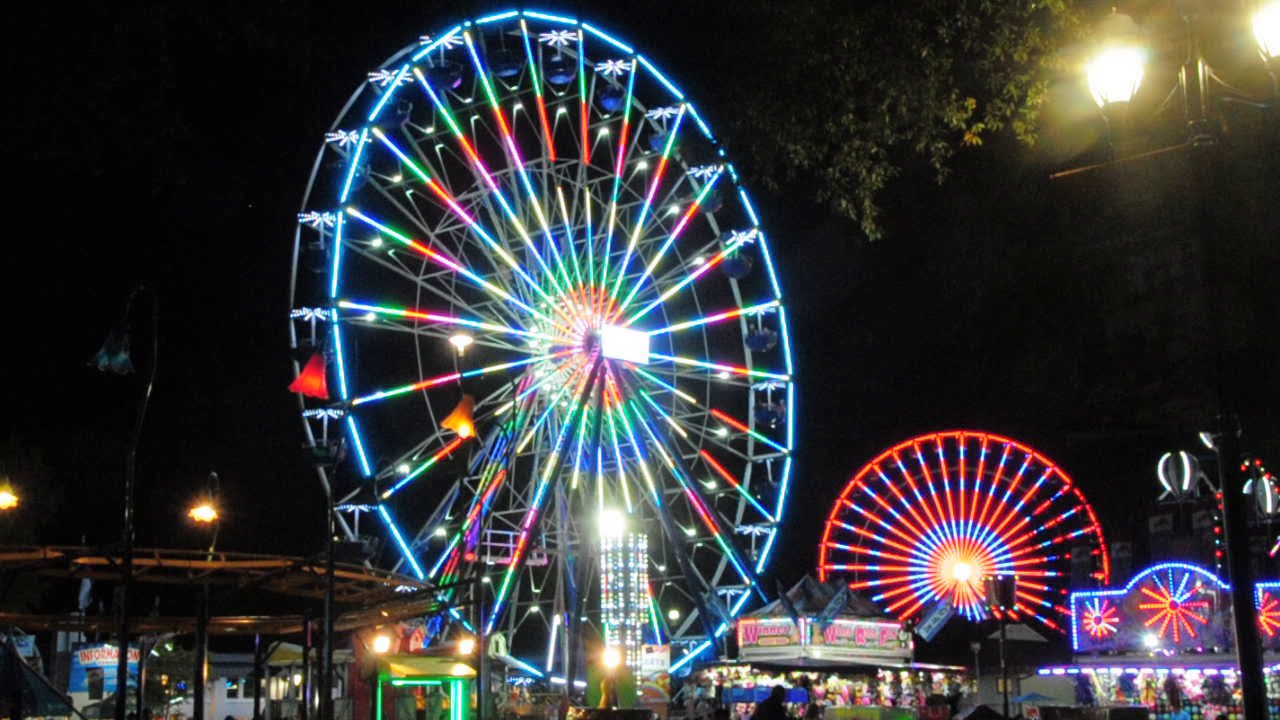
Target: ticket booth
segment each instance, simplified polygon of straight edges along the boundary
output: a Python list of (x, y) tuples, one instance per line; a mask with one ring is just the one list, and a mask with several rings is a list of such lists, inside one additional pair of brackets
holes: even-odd
[(387, 656), (379, 661), (374, 701), (374, 720), (472, 720), (476, 706), (475, 687), (476, 669), (454, 658), (413, 656)]

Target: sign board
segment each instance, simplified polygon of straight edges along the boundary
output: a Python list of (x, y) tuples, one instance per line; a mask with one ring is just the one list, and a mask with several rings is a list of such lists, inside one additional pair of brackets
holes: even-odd
[(820, 629), (817, 623), (808, 623), (810, 631), (809, 646), (842, 650), (861, 656), (884, 656), (898, 658), (909, 656), (911, 652), (910, 634), (903, 631), (900, 623), (868, 620), (835, 619), (824, 629)]
[(927, 642), (931, 641), (954, 614), (954, 608), (949, 601), (943, 601), (930, 609), (916, 628), (916, 633)]
[(801, 628), (789, 618), (744, 618), (738, 621), (737, 632), (740, 658), (747, 660), (760, 660), (792, 656), (798, 652), (803, 643)]
[[(97, 644), (79, 643), (72, 646), (68, 693), (85, 693), (88, 700), (100, 700), (115, 693), (117, 686), (117, 671), (118, 653), (117, 646), (110, 644)], [(128, 647), (128, 673), (132, 678), (136, 678), (140, 653), (137, 647), (132, 646)]]
[(639, 705), (652, 709), (661, 719), (666, 717), (671, 698), (670, 671), (670, 644), (645, 644), (641, 646), (637, 693)]

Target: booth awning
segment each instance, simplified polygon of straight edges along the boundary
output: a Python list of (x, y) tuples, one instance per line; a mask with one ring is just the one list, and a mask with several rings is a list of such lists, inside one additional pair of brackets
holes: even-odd
[(386, 671), (391, 679), (404, 678), (429, 678), (458, 677), (473, 678), (477, 675), (475, 668), (452, 657), (401, 655), (384, 657), (379, 663), (380, 669)]

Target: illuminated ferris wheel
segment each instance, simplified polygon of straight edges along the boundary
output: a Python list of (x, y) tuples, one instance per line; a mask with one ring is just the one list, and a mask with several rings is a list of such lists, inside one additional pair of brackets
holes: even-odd
[(307, 190), (296, 234), (291, 332), (307, 437), (323, 457), (343, 453), (357, 480), (339, 481), (322, 465), (322, 479), (337, 483), (342, 527), (354, 537), (361, 514), (384, 527), (384, 558), (402, 571), (443, 585), (481, 577), (450, 591), (458, 620), (490, 634), (502, 634), (529, 671), (563, 679), (581, 637), (594, 637), (631, 655), (640, 642), (674, 642), (677, 667), (708, 649), (749, 602), (773, 547), (791, 470), (793, 375), (785, 307), (764, 229), (734, 168), (696, 108), (671, 80), (629, 44), (577, 18), (512, 10), (466, 21), (408, 46), (370, 74), (326, 135)]
[[(1070, 615), (1066, 596), (1074, 573), (1104, 584), (1111, 573), (1103, 532), (1091, 507), (1068, 475), (1049, 459), (1017, 441), (980, 431), (952, 431), (918, 436), (888, 449), (860, 469), (841, 494), (826, 523), (820, 548), (819, 573), (823, 581), (833, 576), (849, 577), (850, 588), (864, 592), (889, 612), (904, 620), (918, 619), (940, 604), (971, 621), (990, 616), (986, 580), (1004, 575), (1014, 577), (1014, 602), (1007, 616), (1011, 619), (1033, 618), (1049, 628), (1064, 630)], [(1094, 622), (1102, 633), (1115, 619), (1101, 607)]]

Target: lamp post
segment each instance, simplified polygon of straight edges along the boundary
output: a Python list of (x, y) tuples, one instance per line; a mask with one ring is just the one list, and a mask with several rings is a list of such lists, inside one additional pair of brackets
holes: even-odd
[[(1217, 144), (1223, 129), (1213, 103), (1215, 97), (1264, 108), (1269, 105), (1244, 95), (1222, 82), (1207, 60), (1201, 43), (1201, 0), (1181, 0), (1175, 3), (1183, 25), (1184, 61), (1178, 73), (1175, 91), (1182, 101), (1186, 145), (1190, 147), (1196, 195), (1194, 211), (1197, 248), (1204, 270), (1212, 352), (1215, 359), (1218, 430), (1214, 443), (1223, 495), (1225, 555), (1232, 594), (1234, 632), (1246, 720), (1262, 720), (1268, 715), (1253, 593), (1254, 581), (1249, 555), (1248, 526), (1241, 495), (1243, 479), (1236, 471), (1240, 450), (1233, 394), (1226, 385), (1230, 380), (1222, 319), (1224, 280), (1220, 277), (1222, 262), (1211, 262), (1215, 222), (1211, 196), (1217, 171)], [(1147, 53), (1141, 45), (1138, 25), (1126, 16), (1114, 13), (1100, 30), (1104, 41), (1086, 67), (1088, 87), (1108, 122), (1128, 108), (1144, 78)], [(1280, 0), (1271, 0), (1255, 10), (1252, 25), (1265, 68), (1270, 77), (1273, 103), (1277, 94), (1274, 64), (1280, 49)]]
[[(132, 580), (134, 529), (134, 493), (137, 452), (154, 385), (158, 360), (158, 299), (155, 291), (151, 289), (151, 357), (134, 427), (126, 451), (122, 537), (121, 582), (116, 591), (118, 662), (114, 720), (126, 720), (126, 706), (128, 667), (128, 640), (129, 630), (128, 603)], [(134, 301), (149, 288), (140, 285), (131, 292), (121, 321), (108, 336), (103, 345), (89, 363), (101, 371), (124, 375), (134, 373), (129, 341), (129, 320)]]
[[(205, 720), (205, 694), (207, 682), (207, 664), (208, 626), (210, 609), (209, 586), (207, 581), (202, 583), (197, 602), (197, 607), (193, 687), (193, 720)], [(205, 496), (198, 501), (188, 510), (187, 515), (193, 522), (213, 528), (207, 552), (207, 560), (212, 561), (215, 551), (221, 516), (217, 502), (219, 491), (219, 479), (216, 472), (209, 472)]]

